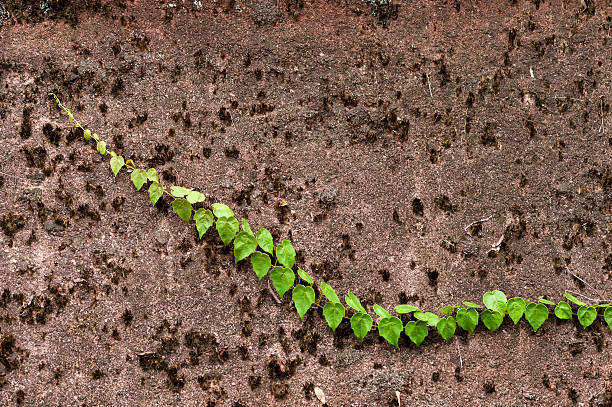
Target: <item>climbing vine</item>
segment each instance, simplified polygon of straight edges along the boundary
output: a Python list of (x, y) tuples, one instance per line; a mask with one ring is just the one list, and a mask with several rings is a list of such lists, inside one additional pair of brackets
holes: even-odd
[(438, 333), (446, 341), (454, 336), (458, 327), (472, 334), (480, 322), (490, 331), (498, 330), (507, 315), (516, 325), (523, 317), (536, 333), (548, 318), (549, 320), (551, 308), (555, 317), (562, 320), (570, 320), (576, 317), (581, 326), (586, 330), (598, 317), (602, 317), (612, 331), (612, 303), (587, 305), (568, 292), (564, 293), (565, 299), (556, 303), (542, 298), (530, 301), (520, 297), (508, 298), (501, 290), (494, 290), (483, 295), (482, 305), (464, 300), (459, 306), (451, 305), (440, 308), (437, 313), (426, 312), (411, 304), (403, 304), (393, 307), (396, 314), (410, 314), (407, 324), (378, 304), (373, 305), (376, 321), (353, 292), (348, 292), (344, 299), (347, 309), (331, 286), (323, 280), (320, 284), (321, 295), (317, 298), (312, 277), (299, 267), (295, 267), (296, 252), (289, 240), (283, 240), (275, 246), (271, 233), (265, 227), (254, 232), (245, 218), (239, 222), (231, 208), (222, 203), (212, 203), (209, 208), (194, 209), (194, 205), (206, 201), (205, 195), (197, 190), (180, 186), (170, 186), (168, 190), (160, 181), (155, 168), (138, 168), (132, 159), (125, 159), (113, 151), (107, 151), (107, 144), (95, 133), (84, 127), (62, 103), (54, 92), (50, 94), (71, 124), (82, 131), (84, 140), (95, 140), (97, 151), (102, 155), (110, 155), (110, 167), (115, 177), (123, 170), (127, 171), (135, 188), (139, 191), (147, 184), (149, 199), (154, 206), (165, 193), (172, 199), (172, 210), (188, 225), (193, 220), (200, 240), (213, 225), (225, 247), (232, 243), (235, 263), (249, 259), (258, 280), (268, 276), (281, 299), (290, 291), (292, 300), (301, 320), (310, 309), (321, 308), (322, 314), (332, 331), (336, 330), (343, 320), (348, 320), (355, 335), (362, 341), (370, 331), (377, 330), (379, 335), (396, 348), (402, 331), (418, 347), (430, 333), (430, 329)]

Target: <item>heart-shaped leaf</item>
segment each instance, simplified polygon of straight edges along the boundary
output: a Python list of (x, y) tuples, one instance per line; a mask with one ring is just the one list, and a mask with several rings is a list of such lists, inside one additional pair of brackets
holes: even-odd
[(313, 281), (309, 274), (300, 268), (298, 268), (298, 274), (301, 279), (311, 285), (313, 284)]
[(293, 285), (295, 280), (295, 276), (294, 272), (290, 269), (283, 267), (276, 266), (272, 268), (270, 273), (270, 277), (273, 283), (275, 289), (281, 298), (283, 297), (284, 293), (288, 291)]
[(315, 294), (314, 289), (310, 286), (306, 286), (299, 284), (295, 286), (292, 292), (292, 299), (298, 313), (302, 320), (306, 313), (311, 307), (315, 300)]
[(428, 335), (428, 330), (427, 326), (424, 322), (420, 321), (409, 321), (405, 327), (405, 332), (412, 342), (419, 346), (424, 340)]
[(435, 327), (439, 321), (440, 318), (436, 315), (430, 312), (416, 312), (413, 314), (415, 318), (421, 321), (423, 321), (428, 325), (432, 327)]
[(257, 243), (255, 237), (247, 232), (243, 231), (236, 236), (234, 243), (234, 254), (236, 263), (246, 258), (256, 251)]
[(271, 266), (271, 261), (270, 257), (266, 254), (261, 252), (256, 251), (251, 255), (250, 259), (253, 269), (259, 280), (266, 276)]
[(340, 300), (335, 291), (330, 285), (325, 282), (321, 282), (321, 290), (322, 292), (328, 300), (328, 301), (336, 303), (340, 303)]
[(516, 325), (520, 320), (524, 314), (526, 307), (526, 302), (523, 298), (519, 297), (515, 297), (508, 300), (507, 306), (507, 310), (510, 317), (514, 323)]
[(544, 304), (529, 303), (526, 308), (525, 313), (525, 317), (536, 333), (538, 330), (547, 319), (549, 314), (548, 308)]
[(238, 220), (234, 217), (222, 217), (217, 219), (216, 226), (216, 230), (218, 231), (219, 235), (225, 246), (229, 245), (232, 241), (239, 229), (239, 225)]
[(104, 141), (98, 141), (96, 145), (97, 151), (100, 153), (98, 154), (105, 155), (106, 153), (106, 142)]
[(331, 329), (335, 332), (335, 330), (339, 325), (342, 321), (345, 315), (345, 309), (343, 305), (338, 302), (327, 302), (323, 308), (323, 315)]
[(507, 305), (507, 299), (505, 294), (501, 291), (497, 290), (493, 290), (493, 291), (485, 293), (483, 296), (483, 302), (488, 309), (492, 310), (497, 311), (502, 314), (505, 314)]
[(267, 229), (263, 228), (258, 231), (256, 235), (256, 239), (259, 245), (264, 251), (270, 253), (268, 254), (273, 254), (273, 238), (270, 232)]
[(152, 182), (158, 182), (159, 184), (159, 180), (157, 172), (155, 168), (150, 168), (147, 172), (147, 179)]
[(400, 335), (404, 328), (402, 321), (398, 318), (393, 316), (389, 316), (384, 318), (379, 321), (378, 326), (379, 335), (381, 336), (391, 344), (396, 347), (398, 347), (398, 340)]
[(150, 200), (153, 206), (155, 206), (158, 200), (162, 197), (163, 193), (163, 189), (162, 185), (158, 182), (153, 182), (149, 187), (148, 191)]
[(563, 301), (560, 301), (556, 306), (554, 310), (554, 314), (560, 319), (572, 319), (572, 315), (573, 315), (571, 307), (567, 302)]
[(209, 228), (213, 225), (214, 221), (213, 215), (211, 211), (206, 209), (201, 208), (194, 212), (193, 218), (196, 224), (196, 228), (198, 232), (200, 240), (204, 234)]
[(353, 292), (348, 292), (348, 294), (345, 298), (347, 305), (355, 310), (364, 314), (367, 314), (367, 312), (360, 302), (360, 301)]
[(478, 311), (474, 308), (462, 308), (457, 311), (456, 318), (457, 324), (463, 329), (471, 334), (475, 329), (478, 324), (479, 316)]
[(131, 173), (130, 178), (137, 190), (139, 191), (142, 187), (147, 181), (148, 179), (146, 171), (143, 169), (136, 169)]
[(606, 307), (604, 313), (604, 319), (612, 332), (612, 307)]
[(276, 248), (276, 257), (279, 262), (288, 268), (292, 268), (294, 264), (295, 260), (296, 253), (294, 248), (289, 240), (283, 240)]
[(443, 339), (447, 340), (451, 338), (454, 334), (456, 329), (456, 322), (452, 316), (448, 316), (444, 318), (441, 318), (438, 322), (436, 326), (438, 332), (442, 337)]
[(210, 206), (212, 206), (214, 215), (218, 218), (227, 217), (234, 217), (234, 213), (233, 212), (227, 205), (220, 203), (214, 203)]
[(188, 195), (194, 189), (190, 188), (186, 188), (179, 186), (172, 186), (170, 190), (170, 192), (174, 197), (178, 198), (182, 198)]
[(125, 164), (124, 158), (121, 156), (116, 155), (113, 151), (111, 154), (112, 156), (110, 160), (110, 164), (112, 172), (116, 176), (123, 167)]
[(486, 309), (481, 312), (480, 318), (486, 328), (490, 331), (494, 331), (498, 329), (501, 325), (503, 321), (503, 315), (498, 311), (494, 311)]
[(243, 231), (244, 231), (250, 234), (254, 237), (255, 237), (255, 235), (252, 230), (247, 220), (246, 219), (242, 219), (241, 222)]
[(192, 206), (187, 200), (183, 198), (178, 198), (180, 199), (175, 199), (172, 203), (173, 212), (177, 214), (184, 222), (189, 223), (191, 218), (192, 210)]
[(597, 311), (595, 307), (591, 306), (580, 306), (577, 312), (578, 322), (585, 328), (591, 325), (595, 320), (597, 316)]
[(373, 307), (374, 312), (378, 315), (383, 318), (387, 318), (391, 317), (391, 315), (388, 311), (377, 304), (374, 304)]
[(361, 340), (365, 337), (367, 333), (371, 330), (373, 322), (372, 318), (366, 313), (360, 312), (355, 314), (351, 317), (350, 324), (351, 322), (351, 327), (355, 335)]
[(454, 309), (459, 308), (456, 306), (449, 305), (439, 309), (439, 312), (447, 316), (450, 316), (454, 310)]
[(204, 202), (206, 198), (204, 194), (198, 191), (192, 191), (187, 194), (186, 199), (192, 204), (198, 203), (200, 202)]
[(416, 311), (421, 311), (418, 307), (411, 305), (407, 304), (403, 304), (401, 305), (395, 306), (395, 311), (400, 314), (410, 313)]

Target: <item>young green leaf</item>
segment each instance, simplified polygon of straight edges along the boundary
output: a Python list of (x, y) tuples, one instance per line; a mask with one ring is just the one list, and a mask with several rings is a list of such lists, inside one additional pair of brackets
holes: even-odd
[(391, 344), (396, 347), (398, 347), (398, 343), (399, 337), (404, 328), (402, 321), (398, 318), (393, 316), (385, 317), (379, 321), (378, 326), (379, 335), (389, 342)]
[(112, 156), (110, 160), (110, 166), (113, 173), (116, 176), (123, 167), (125, 165), (124, 158), (121, 156), (116, 155), (114, 152), (111, 152)]
[(225, 217), (234, 217), (234, 213), (233, 212), (227, 205), (220, 203), (213, 203), (212, 206), (214, 215), (218, 218)]
[(494, 290), (483, 295), (483, 302), (488, 309), (500, 312), (501, 314), (505, 314), (507, 305), (507, 300), (506, 295), (502, 292), (498, 290)]
[(281, 298), (283, 297), (284, 293), (288, 291), (294, 284), (295, 276), (294, 272), (290, 269), (283, 267), (276, 266), (271, 269), (270, 276), (274, 287)]
[(84, 130), (83, 138), (86, 140), (89, 140), (90, 139), (92, 134), (90, 129), (85, 129), (87, 130)]
[(161, 184), (157, 182), (153, 182), (149, 187), (148, 191), (150, 200), (154, 207), (158, 200), (162, 197), (163, 193), (163, 188)]
[(134, 161), (131, 159), (129, 159), (125, 161), (125, 165), (133, 170), (136, 169), (135, 166)]
[(463, 301), (462, 304), (467, 307), (470, 308), (475, 308), (482, 309), (483, 307), (478, 304), (471, 302), (467, 301)]
[(402, 305), (395, 306), (395, 311), (400, 314), (410, 313), (416, 311), (420, 311), (422, 310), (417, 307), (412, 305), (406, 304), (400, 304)]
[(192, 204), (198, 203), (200, 202), (204, 202), (206, 198), (204, 194), (198, 191), (193, 191), (189, 192), (186, 197), (187, 200)]
[(340, 303), (340, 300), (335, 291), (330, 285), (325, 282), (321, 282), (321, 290), (324, 295), (328, 300), (329, 301), (333, 303)]
[(519, 297), (515, 297), (508, 300), (507, 307), (508, 313), (515, 325), (518, 323), (524, 314), (526, 307), (526, 302), (523, 298)]
[(302, 320), (304, 315), (310, 308), (315, 301), (315, 294), (314, 289), (310, 286), (306, 286), (299, 284), (295, 286), (292, 292), (292, 299), (299, 315)]
[(98, 141), (96, 146), (97, 150), (101, 155), (105, 155), (106, 153), (106, 142), (104, 141)]
[(471, 334), (473, 333), (475, 329), (478, 324), (479, 316), (478, 311), (474, 308), (462, 308), (457, 311), (456, 318), (457, 324), (463, 329)]
[(198, 232), (200, 240), (204, 234), (209, 228), (213, 225), (214, 221), (213, 215), (211, 211), (206, 209), (201, 208), (194, 212), (193, 218), (196, 224), (196, 228)]
[(254, 236), (247, 232), (243, 231), (239, 232), (234, 241), (234, 250), (235, 264), (242, 260), (254, 253), (257, 247), (257, 243)]
[(296, 253), (294, 248), (289, 240), (283, 240), (276, 248), (276, 257), (279, 262), (283, 265), (288, 268), (292, 268), (294, 264), (295, 260)]
[(487, 309), (481, 312), (480, 318), (486, 328), (490, 331), (494, 331), (498, 329), (501, 325), (503, 321), (504, 315), (498, 311), (494, 311)]
[(149, 181), (154, 182), (159, 182), (159, 180), (157, 172), (155, 168), (150, 168), (147, 172), (147, 177)]
[(565, 293), (564, 295), (566, 299), (567, 299), (574, 304), (580, 306), (585, 306), (587, 305), (583, 302), (579, 300), (571, 294), (569, 293)]
[(231, 243), (239, 229), (239, 224), (237, 218), (233, 217), (221, 217), (217, 219), (216, 226), (216, 230), (218, 231), (219, 235), (225, 246), (229, 245)]
[(405, 327), (405, 333), (415, 345), (419, 346), (424, 340), (428, 335), (428, 329), (425, 323), (421, 321), (409, 321)]
[(391, 317), (391, 315), (388, 311), (377, 304), (374, 304), (373, 307), (374, 312), (378, 315), (383, 318), (387, 318)]
[(345, 309), (343, 305), (338, 302), (327, 302), (323, 308), (323, 315), (331, 329), (335, 332), (335, 329), (338, 327), (345, 315)]
[(438, 332), (444, 340), (448, 340), (455, 334), (456, 326), (456, 322), (452, 316), (448, 316), (439, 320), (436, 326)]
[(352, 316), (350, 321), (351, 327), (356, 336), (361, 340), (365, 337), (367, 333), (371, 330), (373, 322), (371, 316), (366, 313), (360, 312)]
[(137, 190), (139, 191), (142, 187), (147, 181), (147, 178), (146, 171), (142, 169), (137, 169), (132, 171), (130, 178)]
[(420, 311), (413, 314), (415, 318), (426, 323), (430, 326), (433, 327), (437, 326), (437, 322), (438, 323), (440, 318), (436, 315), (430, 312), (420, 312)]
[(597, 311), (595, 307), (591, 306), (580, 306), (577, 312), (578, 321), (585, 329), (592, 324), (595, 320), (597, 316)]
[(253, 269), (259, 280), (266, 276), (271, 266), (271, 261), (270, 257), (266, 254), (261, 252), (256, 251), (251, 255), (250, 259)]
[(170, 192), (174, 197), (178, 198), (182, 198), (188, 195), (194, 189), (190, 188), (186, 188), (178, 186), (172, 186), (170, 190)]
[(301, 279), (311, 285), (313, 284), (313, 281), (311, 277), (305, 271), (300, 268), (298, 268), (298, 274)]
[(97, 142), (101, 141), (100, 140), (99, 136), (95, 133), (92, 136), (92, 138)]
[(177, 214), (184, 222), (189, 223), (191, 218), (192, 210), (193, 210), (191, 204), (187, 200), (182, 198), (174, 199), (172, 203), (173, 212)]
[(555, 305), (555, 303), (549, 300), (542, 298), (538, 298), (538, 301), (543, 304), (550, 305)]
[(246, 219), (242, 219), (241, 222), (243, 231), (244, 231), (250, 234), (255, 238), (255, 235), (252, 230), (247, 220)]
[(367, 314), (367, 312), (360, 302), (360, 301), (354, 293), (350, 292), (348, 292), (348, 294), (345, 298), (347, 305), (357, 311), (362, 313)]
[(447, 316), (450, 316), (454, 310), (455, 308), (459, 308), (456, 306), (449, 305), (439, 309), (439, 312)]
[(612, 332), (612, 307), (606, 307), (604, 313), (604, 319)]
[(572, 319), (572, 315), (573, 315), (571, 307), (567, 302), (563, 301), (560, 301), (556, 306), (554, 310), (554, 313), (558, 319)]
[(270, 253), (268, 254), (273, 254), (273, 238), (270, 232), (267, 229), (263, 228), (258, 230), (256, 235), (256, 239), (259, 245), (264, 251)]
[(548, 318), (549, 312), (548, 308), (544, 304), (529, 303), (526, 308), (525, 313), (525, 317), (533, 329), (535, 333)]

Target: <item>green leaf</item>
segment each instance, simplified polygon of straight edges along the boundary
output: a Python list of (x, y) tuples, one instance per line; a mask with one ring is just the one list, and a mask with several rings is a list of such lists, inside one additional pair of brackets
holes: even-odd
[(190, 188), (186, 188), (178, 186), (172, 186), (170, 190), (170, 192), (174, 197), (178, 198), (182, 198), (189, 194), (194, 189)]
[(367, 314), (367, 312), (360, 302), (360, 301), (354, 293), (350, 292), (348, 292), (348, 294), (345, 298), (347, 305), (357, 311), (362, 313)]
[(548, 305), (555, 305), (555, 303), (549, 300), (542, 298), (538, 298), (538, 301), (541, 303)]
[(473, 333), (475, 329), (478, 324), (479, 316), (478, 311), (474, 308), (462, 308), (457, 311), (456, 318), (457, 324), (463, 329), (471, 334)]
[(254, 236), (248, 232), (242, 231), (236, 237), (234, 241), (234, 250), (235, 264), (242, 260), (254, 253), (257, 247), (257, 243)]
[(329, 301), (335, 303), (340, 303), (340, 300), (335, 291), (330, 285), (325, 282), (321, 282), (321, 290), (324, 295), (328, 300)]
[(161, 184), (157, 182), (153, 182), (149, 187), (148, 191), (150, 200), (154, 207), (158, 200), (162, 197), (163, 193), (163, 188)]
[(145, 170), (141, 169), (137, 169), (133, 171), (132, 172), (130, 178), (137, 190), (139, 191), (142, 187), (147, 181), (147, 175)]
[(250, 234), (254, 237), (256, 237), (255, 236), (247, 220), (246, 219), (242, 219), (241, 222), (243, 231), (244, 231)]
[(147, 172), (147, 177), (149, 181), (154, 182), (159, 182), (159, 180), (157, 172), (155, 168), (150, 168)]
[(564, 295), (566, 299), (567, 299), (574, 304), (580, 306), (585, 306), (587, 305), (583, 302), (579, 300), (571, 294), (569, 293), (565, 293)]
[(494, 311), (486, 309), (481, 312), (480, 318), (486, 328), (490, 331), (494, 331), (498, 329), (501, 325), (503, 321), (504, 315), (498, 311)]
[(379, 321), (378, 326), (379, 335), (389, 342), (391, 344), (396, 347), (398, 347), (398, 340), (400, 335), (404, 328), (402, 321), (398, 318), (393, 316), (385, 317)]
[(450, 339), (455, 333), (456, 327), (456, 323), (453, 317), (448, 316), (445, 318), (441, 318), (438, 322), (436, 326), (438, 332), (444, 340)]
[(581, 306), (577, 312), (578, 321), (585, 329), (592, 324), (595, 320), (597, 316), (597, 311), (595, 307), (591, 306)]
[(416, 319), (423, 321), (428, 325), (432, 327), (435, 327), (439, 321), (440, 318), (436, 315), (430, 312), (416, 312), (413, 314)]
[(519, 297), (514, 297), (509, 300), (507, 304), (507, 308), (509, 316), (513, 321), (515, 325), (518, 323), (524, 314), (526, 307), (526, 302), (523, 298)]
[(539, 329), (546, 320), (548, 318), (549, 312), (548, 308), (544, 304), (529, 303), (526, 308), (525, 313), (525, 317), (535, 332)]
[(372, 318), (366, 313), (360, 312), (353, 315), (350, 321), (353, 331), (357, 337), (361, 340), (365, 337), (367, 333), (371, 330), (373, 322)]
[(410, 313), (416, 311), (420, 311), (422, 310), (417, 307), (412, 305), (406, 304), (400, 304), (402, 305), (395, 306), (395, 311), (400, 314)]
[(198, 232), (200, 240), (204, 234), (209, 228), (213, 225), (214, 221), (213, 215), (211, 211), (206, 209), (201, 208), (196, 211), (195, 212), (193, 217), (196, 224), (196, 228)]
[(299, 315), (302, 320), (306, 313), (311, 307), (315, 300), (315, 294), (314, 289), (310, 286), (306, 286), (299, 284), (292, 290), (292, 299)]
[[(374, 312), (378, 315), (383, 318), (387, 318), (391, 317), (391, 315), (388, 311), (377, 304), (374, 304), (373, 307)], [(402, 324), (402, 328), (403, 330), (403, 326)]]
[(266, 254), (261, 252), (256, 251), (251, 255), (250, 259), (253, 269), (259, 280), (266, 276), (271, 266), (271, 261), (270, 257)]
[(113, 173), (116, 177), (125, 164), (124, 158), (113, 153), (111, 158), (110, 161), (110, 166)]
[(345, 313), (345, 309), (343, 305), (338, 302), (329, 302), (324, 305), (323, 310), (323, 315), (331, 329), (335, 332), (335, 330), (343, 320)]
[(219, 235), (225, 246), (229, 245), (231, 243), (239, 229), (239, 224), (237, 218), (233, 217), (221, 217), (217, 219), (216, 226), (216, 230), (218, 231)]
[(129, 159), (125, 161), (125, 165), (130, 168), (135, 169), (135, 165), (132, 159)]
[(612, 332), (612, 307), (607, 307), (604, 312), (604, 319)]
[(293, 286), (295, 278), (295, 274), (291, 269), (283, 267), (276, 266), (272, 268), (270, 273), (270, 277), (273, 283), (274, 287), (281, 298), (282, 298), (285, 292), (286, 292)]
[(454, 310), (455, 308), (459, 308), (456, 306), (449, 305), (439, 309), (439, 312), (447, 316), (450, 316)]
[(264, 251), (270, 253), (268, 254), (273, 254), (273, 238), (270, 232), (267, 229), (263, 228), (258, 230), (256, 235), (256, 239), (259, 245)]
[(289, 240), (283, 240), (276, 248), (276, 257), (279, 262), (288, 268), (292, 268), (294, 264), (295, 260), (296, 253), (294, 249)]
[(479, 309), (484, 308), (478, 304), (472, 302), (466, 301), (464, 301), (461, 303), (467, 307), (472, 308), (477, 308)]
[(497, 311), (501, 313), (501, 314), (505, 314), (507, 305), (507, 300), (506, 295), (502, 292), (498, 290), (494, 290), (483, 295), (483, 302), (485, 306), (491, 310)]
[(187, 200), (182, 198), (174, 199), (172, 203), (173, 212), (177, 214), (181, 219), (187, 223), (189, 223), (191, 218), (192, 208), (191, 204)]
[(92, 136), (92, 138), (97, 142), (101, 141), (100, 140), (99, 136), (95, 133)]
[(192, 204), (198, 203), (200, 202), (204, 202), (206, 198), (204, 194), (198, 191), (194, 190), (187, 194), (186, 199)]
[(92, 134), (90, 129), (86, 129), (85, 131), (84, 129), (84, 134), (83, 136), (85, 140), (89, 140), (90, 139)]
[(563, 301), (560, 301), (556, 306), (554, 310), (554, 314), (560, 319), (572, 319), (572, 315), (573, 315), (571, 307), (567, 302)]
[(298, 274), (300, 278), (306, 282), (311, 285), (313, 284), (313, 281), (311, 277), (305, 271), (300, 268), (298, 268)]
[(234, 217), (234, 213), (233, 212), (227, 205), (220, 203), (213, 203), (212, 205), (214, 214), (217, 218), (226, 217)]
[(101, 155), (105, 155), (106, 153), (106, 142), (104, 141), (98, 141), (96, 146), (97, 150)]
[(428, 335), (428, 329), (425, 323), (421, 321), (409, 321), (405, 327), (405, 333), (415, 345), (419, 346), (424, 340)]

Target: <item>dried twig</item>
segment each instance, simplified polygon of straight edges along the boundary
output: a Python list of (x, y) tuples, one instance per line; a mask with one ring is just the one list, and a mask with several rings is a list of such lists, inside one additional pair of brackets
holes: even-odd
[(270, 281), (268, 278), (268, 289), (272, 296), (279, 305), (281, 302), (280, 298), (278, 297), (270, 285)]
[(492, 215), (489, 216), (489, 217), (477, 220), (472, 222), (463, 228), (466, 233), (468, 233), (468, 229), (472, 226), (476, 224), (485, 222), (489, 220), (494, 216)]
[(426, 72), (425, 76), (426, 74), (427, 81), (430, 97), (433, 97), (431, 83), (429, 77), (429, 76)]

